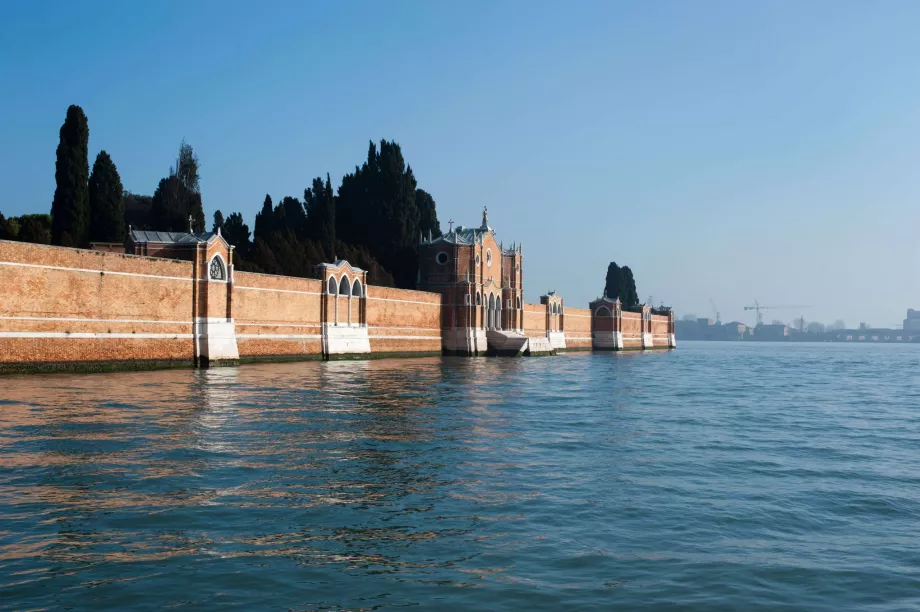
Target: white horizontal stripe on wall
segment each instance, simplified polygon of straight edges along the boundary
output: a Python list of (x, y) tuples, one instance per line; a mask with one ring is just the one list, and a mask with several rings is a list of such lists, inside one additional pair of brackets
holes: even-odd
[(48, 338), (53, 339), (57, 338), (62, 339), (192, 339), (194, 334), (138, 333), (101, 333), (79, 332), (68, 333), (66, 332), (0, 332), (0, 338)]
[[(0, 262), (0, 265), (6, 266), (56, 270), (59, 271), (70, 271), (103, 275), (110, 275), (127, 276), (168, 280), (176, 280), (188, 282), (192, 282), (193, 279), (189, 277), (180, 277), (153, 275), (127, 272), (123, 272), (104, 270), (99, 270), (43, 265), (12, 262)], [(207, 282), (207, 279), (199, 279), (200, 282)]]
[(258, 291), (271, 292), (295, 294), (308, 295), (318, 295), (316, 296), (324, 295), (320, 292), (314, 292), (294, 290), (267, 288), (255, 287), (241, 286), (234, 284), (234, 290), (245, 290)]
[(406, 300), (402, 300), (386, 298), (380, 298), (368, 297), (365, 299), (372, 300), (392, 302), (403, 303), (419, 304), (428, 306), (439, 307), (439, 308), (443, 305), (439, 302), (434, 303), (428, 302)]
[(394, 330), (419, 331), (436, 331), (440, 332), (440, 328), (429, 328), (407, 327), (398, 327), (376, 326), (369, 326), (368, 329)]
[(174, 324), (191, 325), (193, 321), (153, 320), (115, 319), (93, 318), (77, 318), (55, 317), (14, 316), (0, 316), (0, 320), (44, 321), (57, 322), (82, 322), (105, 323), (122, 323), (145, 324)]
[(273, 322), (255, 323), (249, 322), (251, 323), (235, 323), (236, 327), (258, 327), (262, 326), (269, 327), (280, 327), (303, 328), (321, 328), (322, 324), (301, 324), (279, 323)]
[(322, 339), (322, 334), (304, 334), (300, 335), (292, 334), (237, 334), (236, 339), (276, 339), (291, 340), (314, 339)]
[(436, 340), (440, 341), (442, 339), (441, 336), (412, 336), (390, 335), (371, 335), (368, 339), (396, 339), (419, 340)]

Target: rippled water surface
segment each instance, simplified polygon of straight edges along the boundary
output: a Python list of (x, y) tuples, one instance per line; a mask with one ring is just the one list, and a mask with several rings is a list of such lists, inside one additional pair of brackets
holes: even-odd
[(625, 608), (863, 610), (920, 608), (920, 347), (685, 343), (677, 351), (642, 354), (575, 354), (543, 359), (432, 359), (258, 365), (214, 370), (0, 378), (0, 608), (147, 609), (161, 607), (318, 610), (433, 609), (543, 610)]

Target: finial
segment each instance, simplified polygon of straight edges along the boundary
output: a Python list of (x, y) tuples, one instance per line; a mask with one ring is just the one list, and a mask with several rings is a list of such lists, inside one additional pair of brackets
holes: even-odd
[(452, 218), (448, 221), (449, 225), (449, 233), (452, 233), (453, 231), (454, 220)]
[(194, 233), (193, 226), (193, 216), (191, 215), (190, 214), (188, 219), (189, 221), (189, 231), (190, 233)]
[(481, 229), (486, 230), (490, 229), (489, 228), (488, 223), (488, 219), (487, 208), (485, 205), (483, 209), (483, 213), (482, 224)]
[(217, 234), (219, 237), (222, 236), (221, 232), (221, 228), (219, 225), (217, 229)]

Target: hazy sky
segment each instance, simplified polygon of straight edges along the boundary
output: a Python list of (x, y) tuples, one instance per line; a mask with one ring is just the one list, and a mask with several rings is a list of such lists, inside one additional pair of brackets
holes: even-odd
[(330, 172), (335, 184), (365, 158), (368, 140), (396, 139), (424, 189), (435, 195), (440, 219), (478, 225), (484, 204), (501, 240), (524, 242), (525, 295), (530, 302), (550, 288), (561, 292), (569, 306), (582, 306), (601, 292), (608, 261), (632, 266), (642, 299), (650, 295), (684, 313), (711, 314), (711, 298), (726, 319), (754, 320), (742, 307), (756, 298), (764, 304), (811, 306), (768, 314), (766, 318), (865, 321), (880, 326), (900, 323), (907, 307), (920, 307), (920, 34), (920, 2), (779, 1), (532, 2), (206, 2), (0, 2), (0, 211), (7, 215), (49, 210), (53, 194), (55, 147), (68, 104), (81, 104), (90, 119), (90, 162), (103, 147), (113, 156), (126, 189), (151, 195), (185, 137), (200, 156), (205, 213), (241, 211), (250, 224), (266, 193), (300, 197), (313, 177)]

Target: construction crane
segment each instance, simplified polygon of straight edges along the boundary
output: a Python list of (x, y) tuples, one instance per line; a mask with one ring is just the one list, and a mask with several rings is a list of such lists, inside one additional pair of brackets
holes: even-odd
[(753, 306), (744, 306), (744, 311), (754, 310), (756, 313), (757, 325), (763, 325), (763, 316), (762, 311), (768, 310), (787, 309), (794, 309), (807, 308), (810, 306), (767, 306), (761, 305), (755, 298)]
[(721, 325), (721, 320), (720, 313), (711, 297), (709, 300), (716, 318), (716, 323), (717, 325)]

